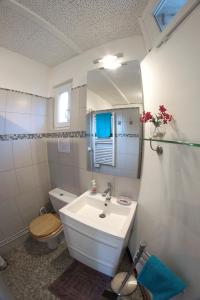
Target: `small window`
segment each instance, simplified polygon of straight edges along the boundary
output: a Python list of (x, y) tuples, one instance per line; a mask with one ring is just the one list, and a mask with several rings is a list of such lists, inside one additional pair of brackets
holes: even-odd
[(55, 99), (54, 118), (54, 127), (57, 129), (66, 128), (70, 126), (70, 112), (71, 84), (65, 84), (67, 85), (63, 85), (55, 89)]
[(180, 10), (188, 1), (189, 0), (161, 0), (156, 7), (155, 11), (154, 12), (154, 18), (155, 18), (160, 30), (162, 32), (171, 21), (174, 17)]

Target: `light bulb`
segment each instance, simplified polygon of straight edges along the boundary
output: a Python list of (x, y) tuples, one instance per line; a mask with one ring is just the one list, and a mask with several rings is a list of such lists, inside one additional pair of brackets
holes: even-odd
[(107, 55), (100, 60), (99, 61), (101, 64), (102, 62), (103, 67), (106, 69), (114, 70), (121, 66), (121, 62), (120, 64), (118, 57), (113, 55)]

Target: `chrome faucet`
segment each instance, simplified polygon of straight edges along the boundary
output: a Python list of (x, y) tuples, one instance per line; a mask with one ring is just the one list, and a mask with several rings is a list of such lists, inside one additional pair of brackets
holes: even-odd
[(108, 184), (106, 185), (108, 185), (107, 189), (103, 192), (102, 196), (107, 198), (105, 199), (108, 201), (112, 200), (111, 199), (111, 196), (112, 186), (110, 182), (108, 182)]

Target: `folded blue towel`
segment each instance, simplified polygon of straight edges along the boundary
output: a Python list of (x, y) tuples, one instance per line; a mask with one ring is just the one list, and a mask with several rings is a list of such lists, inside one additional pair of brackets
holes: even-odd
[(102, 113), (96, 114), (96, 137), (99, 138), (109, 138), (111, 135), (111, 116), (112, 114), (108, 112), (109, 113)]
[(179, 278), (166, 266), (156, 257), (155, 256), (151, 256), (146, 262), (142, 270), (139, 274), (137, 279), (139, 283), (145, 287), (151, 292), (153, 296), (153, 300), (167, 300), (174, 296), (178, 295), (180, 293), (186, 288), (186, 284)]

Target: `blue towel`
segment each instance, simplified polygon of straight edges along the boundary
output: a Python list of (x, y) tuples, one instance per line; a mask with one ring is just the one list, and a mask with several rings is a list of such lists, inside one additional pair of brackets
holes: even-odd
[(167, 300), (174, 296), (178, 295), (180, 293), (186, 288), (186, 284), (180, 279), (166, 266), (156, 257), (155, 256), (151, 256), (146, 262), (141, 272), (139, 273), (138, 278), (138, 282), (145, 287), (151, 292), (153, 296), (153, 300)]
[(107, 112), (109, 113), (102, 113), (96, 114), (96, 137), (99, 138), (109, 138), (111, 135), (111, 113)]

